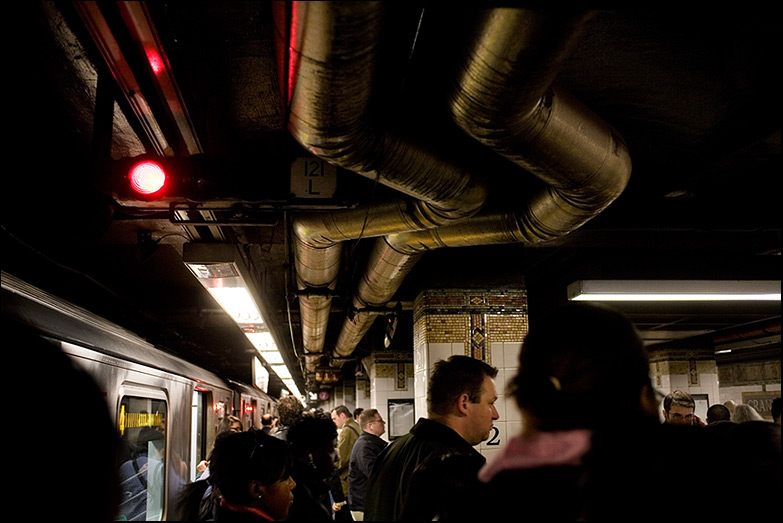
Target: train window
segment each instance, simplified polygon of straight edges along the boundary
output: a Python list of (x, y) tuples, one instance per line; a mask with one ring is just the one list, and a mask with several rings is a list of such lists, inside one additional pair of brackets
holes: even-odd
[(126, 395), (121, 398), (118, 420), (120, 434), (122, 438), (122, 447), (119, 462), (120, 491), (121, 495), (118, 519), (133, 521), (141, 520), (158, 521), (162, 519), (164, 504), (166, 460), (166, 431), (167, 405), (165, 400)]
[(227, 411), (226, 402), (220, 401), (219, 401), (215, 403), (214, 409), (218, 419), (221, 419), (227, 415)]

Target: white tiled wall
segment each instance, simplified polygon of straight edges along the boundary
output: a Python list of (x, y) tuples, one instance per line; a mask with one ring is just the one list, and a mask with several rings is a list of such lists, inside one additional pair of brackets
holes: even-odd
[(500, 418), (493, 424), (498, 430), (497, 434), (493, 434), (491, 438), (478, 446), (478, 450), (489, 460), (497, 453), (504, 448), (510, 438), (518, 434), (521, 430), (522, 418), (513, 396), (507, 394), (507, 384), (511, 382), (516, 374), (518, 366), (518, 358), (522, 342), (507, 343), (493, 343), (490, 347), (492, 358), (492, 365), (498, 369), (498, 374), (495, 380), (498, 396), (496, 406)]
[[(492, 434), (490, 439), (478, 445), (477, 449), (488, 459), (502, 449), (510, 438), (521, 431), (521, 416), (513, 397), (506, 395), (506, 385), (516, 374), (518, 357), (522, 342), (518, 343), (496, 343), (491, 345), (492, 363), (498, 370), (498, 374), (495, 380), (498, 396), (496, 407), (500, 417), (494, 424), (498, 431)], [(426, 401), (427, 383), (430, 370), (436, 361), (446, 359), (452, 355), (465, 355), (465, 343), (441, 343), (427, 344), (414, 349), (414, 394), (416, 417), (426, 417)]]

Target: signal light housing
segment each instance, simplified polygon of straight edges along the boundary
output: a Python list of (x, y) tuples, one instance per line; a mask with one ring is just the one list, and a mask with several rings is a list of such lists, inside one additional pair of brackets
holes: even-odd
[(94, 166), (97, 186), (123, 206), (151, 208), (169, 208), (171, 203), (184, 197), (186, 181), (182, 174), (192, 171), (189, 166), (182, 158), (161, 157), (150, 155), (141, 155), (136, 157), (96, 162)]
[[(277, 203), (289, 197), (289, 185), (285, 177), (277, 176), (264, 178), (263, 183), (248, 183), (248, 166), (244, 157), (233, 158), (200, 154), (177, 157), (146, 155), (117, 159), (97, 159), (93, 166), (93, 176), (98, 189), (108, 194), (118, 203), (123, 206), (153, 209), (170, 209), (172, 205), (183, 203), (190, 205), (197, 204), (205, 208), (223, 208), (239, 201), (259, 202), (268, 200)], [(282, 160), (275, 159), (265, 164), (270, 172), (280, 172)]]
[(144, 196), (151, 196), (160, 193), (166, 185), (167, 177), (165, 170), (161, 164), (152, 160), (143, 160), (134, 164), (130, 169), (128, 173), (128, 180), (132, 189), (137, 193)]

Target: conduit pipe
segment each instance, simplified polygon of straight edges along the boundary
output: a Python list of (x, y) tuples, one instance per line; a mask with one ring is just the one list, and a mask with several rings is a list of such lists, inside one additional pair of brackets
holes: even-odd
[(546, 241), (567, 234), (598, 214), (621, 194), (628, 182), (631, 170), (630, 155), (621, 137), (607, 124), (562, 90), (551, 86), (559, 69), (578, 41), (589, 15), (565, 16), (530, 10), (500, 8), (486, 11), (481, 21), (452, 95), (450, 106), (454, 121), (469, 135), (544, 181), (547, 186), (516, 209), (506, 212), (486, 213), (456, 224), (425, 231), (395, 234), (376, 240), (367, 269), (360, 281), (352, 305), (358, 312), (345, 321), (335, 347), (335, 353), (340, 357), (350, 356), (378, 314), (372, 310), (391, 300), (397, 289), (424, 252), (435, 248)]
[(313, 372), (322, 353), (331, 305), (331, 291), (335, 289), (339, 272), (341, 242), (362, 237), (380, 236), (394, 232), (426, 229), (458, 221), (477, 213), (487, 200), (487, 188), (459, 162), (438, 155), (375, 123), (371, 120), (370, 107), (378, 66), (384, 19), (384, 3), (378, 2), (291, 2), (288, 76), (289, 130), (296, 140), (312, 153), (334, 164), (370, 178), (413, 198), (373, 208), (302, 217), (293, 223), (295, 263), (307, 372)]

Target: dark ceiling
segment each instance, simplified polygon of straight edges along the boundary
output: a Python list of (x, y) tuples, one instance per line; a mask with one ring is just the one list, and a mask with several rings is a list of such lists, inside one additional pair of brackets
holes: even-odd
[[(141, 334), (167, 350), (218, 370), (231, 379), (249, 382), (251, 347), (237, 327), (216, 305), (182, 263), (182, 245), (188, 241), (238, 243), (252, 263), (272, 331), (290, 361), (303, 391), (306, 382), (291, 225), (299, 216), (365, 208), (401, 195), (396, 189), (341, 167), (332, 198), (308, 199), (290, 194), (289, 167), (293, 159), (311, 154), (289, 131), (291, 68), (279, 46), (290, 23), (290, 2), (193, 2), (26, 2), (7, 21), (17, 29), (7, 69), (9, 149), (17, 160), (7, 163), (2, 194), (3, 270), (71, 300)], [(423, 288), (528, 288), (531, 317), (566, 299), (567, 284), (580, 279), (694, 279), (779, 280), (780, 246), (779, 185), (781, 170), (781, 9), (759, 9), (598, 10), (585, 20), (583, 31), (557, 68), (555, 82), (616, 130), (626, 145), (633, 165), (629, 184), (615, 201), (583, 226), (548, 241), (434, 249), (420, 258), (393, 297), (404, 306), (395, 347), (411, 347), (411, 303)], [(480, 16), (470, 9), (415, 2), (389, 7), (382, 40), (383, 61), (371, 90), (376, 118), (440, 154), (467, 157), (491, 188), (491, 204), (502, 207), (526, 199), (540, 181), (467, 139), (454, 125), (435, 127), (446, 112), (445, 82), (453, 76), (454, 50), (465, 43), (468, 25)], [(765, 350), (780, 351), (780, 302), (751, 306), (618, 304), (630, 313), (651, 345), (693, 344), (753, 334)], [(111, 172), (104, 160), (130, 158), (143, 154), (165, 154), (174, 159), (211, 165), (194, 195), (175, 197), (160, 207), (129, 202), (112, 195)], [(374, 239), (343, 241), (338, 283), (334, 289), (324, 353), (330, 353)], [(136, 4), (150, 24), (171, 74), (173, 99), (149, 78), (149, 68), (129, 29), (126, 4)], [(376, 323), (349, 358), (323, 361), (351, 373), (354, 359), (379, 348), (382, 339)], [(124, 86), (108, 63), (132, 71), (138, 86)], [(132, 103), (140, 93), (150, 108), (146, 120)], [(106, 21), (104, 29), (84, 25), (86, 19)], [(182, 113), (193, 136), (183, 136)], [(161, 132), (148, 130), (152, 120)]]

